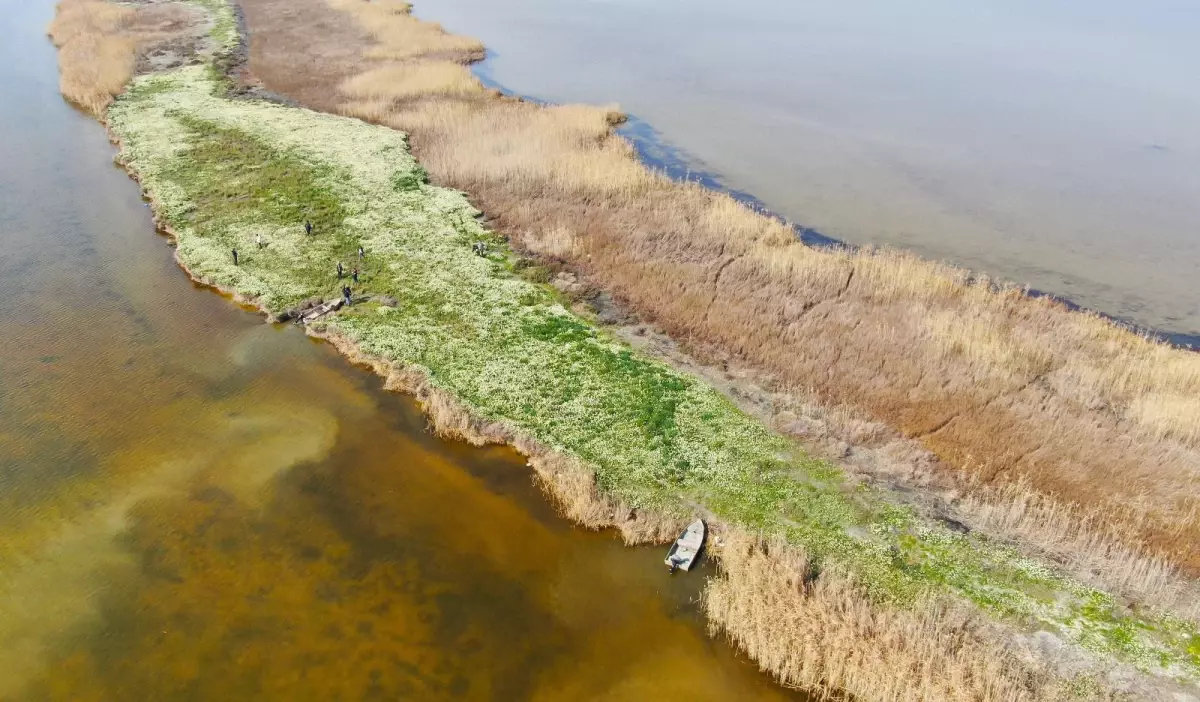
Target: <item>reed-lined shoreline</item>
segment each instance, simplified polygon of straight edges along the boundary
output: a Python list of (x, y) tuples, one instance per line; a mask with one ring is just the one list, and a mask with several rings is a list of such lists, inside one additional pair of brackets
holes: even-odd
[[(691, 507), (701, 506), (740, 555), (771, 554), (778, 561), (764, 569), (755, 558), (724, 558), (726, 577), (711, 590), (709, 613), (741, 645), (786, 682), (811, 687), (844, 689), (871, 699), (1057, 699), (1104, 672), (1105, 663), (1065, 680), (1050, 661), (1030, 660), (1014, 629), (960, 609), (963, 600), (1021, 628), (1052, 614), (1023, 593), (1021, 582), (1068, 591), (1064, 637), (1105, 661), (1110, 654), (1149, 671), (1138, 627), (1169, 637), (1168, 650), (1187, 646), (1188, 622), (1125, 610), (1123, 602), (1070, 580), (1057, 570), (980, 535), (958, 536), (872, 490), (849, 491), (838, 468), (805, 457), (752, 459), (741, 475), (743, 456), (792, 451), (686, 376), (621, 350), (581, 397), (628, 396), (623, 377), (653, 377), (649, 411), (607, 425), (651, 428), (649, 454), (625, 438), (618, 453), (585, 448), (607, 429), (574, 430), (570, 399), (544, 397), (507, 404), (505, 385), (471, 389), (478, 379), (452, 369), (465, 358), (469, 374), (485, 370), (475, 350), (459, 359), (412, 355), (412, 341), (445, 334), (444, 349), (496, 335), (461, 336), (477, 322), (496, 332), (497, 317), (516, 318), (559, 303), (544, 283), (546, 271), (509, 257), (504, 243), (478, 226), (470, 206), (423, 182), (423, 169), (399, 156), (407, 146), (397, 133), (292, 108), (205, 96), (226, 79), (192, 68), (141, 78), (113, 109), (97, 108), (122, 146), (123, 159), (149, 194), (162, 224), (177, 239), (179, 263), (195, 278), (252, 302), (272, 316), (329, 286), (296, 230), (282, 230), (272, 200), (315, 205), (342, 238), (324, 257), (346, 255), (345, 247), (364, 242), (417, 290), (440, 296), (460, 294), (428, 285), (447, 266), (479, 291), (497, 285), (529, 303), (511, 309), (506, 295), (451, 305), (472, 315), (446, 314), (379, 272), (373, 292), (398, 298), (400, 312), (376, 305), (335, 319), (321, 331), (348, 356), (369, 362), (396, 388), (417, 394), (441, 431), (473, 441), (513, 443), (524, 451), (569, 516), (590, 527), (618, 526), (630, 542), (662, 540)], [(534, 323), (532, 338), (550, 345), (540, 389), (554, 390), (568, 375), (549, 360), (588, 347), (604, 358), (622, 345), (559, 306), (547, 335)], [(202, 3), (216, 18), (217, 58), (241, 48), (234, 15), (217, 0)], [(265, 231), (282, 255), (256, 253), (240, 268), (224, 260), (230, 244), (252, 253), (247, 235)], [(452, 62), (441, 62), (433, 87), (473, 96), (473, 84), (459, 82)], [(414, 208), (432, 218), (397, 228), (381, 219), (365, 230), (358, 221)], [(481, 262), (463, 250), (474, 240), (491, 240), (498, 253), (485, 277), (476, 279)], [(400, 171), (380, 180), (360, 169), (384, 167), (368, 143), (397, 155)], [(542, 237), (540, 254), (566, 264), (574, 242)], [(766, 598), (763, 585), (737, 588), (762, 572), (795, 601)], [(822, 656), (787, 650), (803, 633), (783, 626), (805, 626)], [(523, 390), (529, 382), (515, 364), (487, 366)], [(234, 221), (214, 206), (252, 193)], [(282, 135), (289, 131), (323, 133), (320, 148)], [(702, 408), (708, 430), (691, 431), (688, 404)], [(836, 649), (851, 619), (859, 623), (849, 652)], [(449, 249), (429, 238), (430, 230), (458, 231)], [(402, 87), (413, 80), (412, 69), (390, 70), (389, 81)], [(787, 607), (799, 607), (822, 623), (778, 616)], [(257, 174), (242, 178), (224, 170), (241, 159)], [(735, 221), (744, 215), (715, 200), (716, 213)], [(1166, 665), (1175, 675), (1190, 665), (1185, 653)], [(666, 442), (679, 442), (680, 462), (667, 461)], [(740, 535), (747, 530), (768, 533), (776, 545)], [(576, 360), (572, 374), (594, 362), (590, 350)], [(549, 402), (526, 416), (522, 402)], [(384, 10), (408, 24), (407, 8)], [(473, 51), (470, 41), (455, 41), (453, 51)], [(521, 347), (520, 358), (542, 358), (530, 348)], [(946, 587), (953, 600), (928, 599)], [(497, 359), (506, 352), (492, 346), (481, 350)], [(405, 61), (420, 42), (404, 42)], [(864, 655), (870, 649), (887, 652), (883, 659)], [(330, 181), (330, 172), (359, 173)], [(398, 183), (389, 194), (379, 183)], [(376, 55), (397, 56), (385, 46)]]
[[(649, 169), (660, 173), (679, 183), (693, 182), (715, 192), (724, 194), (764, 216), (790, 225), (800, 241), (815, 247), (870, 248), (870, 245), (855, 245), (831, 236), (819, 230), (789, 221), (752, 193), (729, 185), (721, 174), (707, 169), (683, 152), (651, 124), (636, 115), (625, 113), (625, 118), (615, 131), (618, 135), (630, 142), (641, 162)], [(1133, 334), (1167, 344), (1175, 348), (1200, 353), (1200, 334), (1189, 333), (1154, 327), (1135, 320), (1088, 307), (1065, 295), (1024, 286), (1027, 296), (1045, 298), (1061, 305), (1071, 311), (1095, 315), (1125, 329)], [(555, 104), (540, 97), (512, 89), (494, 78), (488, 66), (492, 57), (488, 53), (483, 59), (470, 64), (473, 75), (487, 88), (496, 90), (509, 97), (548, 106)], [(1000, 287), (1011, 287), (1014, 283), (1001, 283)], [(950, 265), (962, 267), (951, 260)]]
[[(1093, 316), (1074, 314), (1013, 288), (996, 295), (989, 283), (972, 284), (962, 271), (896, 252), (814, 251), (796, 244), (789, 228), (704, 190), (660, 180), (632, 160), (628, 145), (612, 136), (613, 109), (541, 106), (507, 100), (471, 82), (469, 71), (446, 57), (468, 64), (482, 56), (482, 44), (454, 40), (449, 50), (435, 43), (440, 31), (386, 5), (308, 2), (305, 14), (338, 29), (338, 56), (300, 77), (288, 72), (303, 23), (273, 23), (270, 0), (249, 0), (245, 5), (260, 41), (250, 63), (268, 86), (312, 106), (394, 126), (410, 133), (414, 149), (436, 180), (466, 191), (523, 250), (582, 275), (642, 317), (712, 360), (738, 362), (771, 377), (776, 386), (821, 406), (854, 409), (919, 441), (941, 463), (936, 479), (1021, 480), (1042, 495), (1091, 510), (1131, 515), (1122, 525), (1128, 547), (1162, 553), (1186, 569), (1194, 568), (1196, 526), (1191, 474), (1197, 461), (1194, 441), (1164, 426), (1191, 427), (1196, 409), (1189, 393), (1197, 378), (1196, 357), (1151, 343)], [(399, 86), (390, 61), (416, 66), (425, 60), (409, 50), (416, 45), (432, 52), (433, 87)], [(388, 37), (405, 45), (402, 60), (387, 47)], [(317, 40), (313, 54), (332, 52)], [(881, 376), (863, 374), (864, 368), (881, 368)], [(875, 332), (856, 334), (863, 323)]]

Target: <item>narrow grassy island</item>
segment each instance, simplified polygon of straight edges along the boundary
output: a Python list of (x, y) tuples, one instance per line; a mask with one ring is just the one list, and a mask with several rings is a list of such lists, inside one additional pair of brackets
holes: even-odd
[[(400, 131), (263, 100), (229, 97), (223, 61), (240, 41), (230, 8), (215, 0), (198, 5), (218, 17), (212, 27), (217, 56), (206, 63), (142, 76), (107, 109), (106, 120), (121, 149), (121, 160), (143, 185), (161, 222), (176, 240), (178, 260), (194, 277), (250, 301), (276, 318), (314, 298), (336, 300), (345, 284), (353, 290), (354, 303), (320, 319), (314, 329), (415, 376), (461, 405), (477, 420), (506, 428), (591, 471), (599, 496), (624, 508), (680, 520), (701, 513), (720, 525), (732, 545), (737, 533), (804, 557), (797, 581), (785, 583), (798, 603), (829, 579), (843, 583), (856, 600), (889, 612), (963, 612), (999, 639), (1045, 636), (1107, 666), (1109, 661), (1187, 685), (1200, 678), (1200, 632), (1193, 621), (1153, 610), (1132, 611), (1111, 595), (1076, 581), (1059, 568), (979, 535), (920, 517), (882, 492), (851, 484), (835, 466), (809, 456), (697, 379), (642, 355), (572, 311), (554, 289), (526, 273), (501, 239), (486, 231), (463, 193), (431, 185)], [(952, 699), (1042, 699), (1094, 693), (1089, 677), (1044, 673), (1057, 682), (1032, 682), (1031, 673), (987, 678), (993, 661), (975, 661), (953, 675), (925, 669), (940, 664), (933, 652), (925, 662), (914, 657), (907, 670), (881, 669), (871, 674), (924, 695)], [(857, 673), (776, 662), (727, 621), (720, 622), (764, 664), (789, 682), (844, 687), (867, 700), (884, 687)], [(871, 668), (870, 650), (896, 643), (858, 638), (857, 666)], [(957, 628), (947, 623), (939, 651), (957, 649)], [(725, 558), (726, 577), (737, 581), (744, 554)], [(780, 638), (807, 636), (780, 623)], [(1043, 671), (1041, 664), (1010, 654), (1029, 670)]]

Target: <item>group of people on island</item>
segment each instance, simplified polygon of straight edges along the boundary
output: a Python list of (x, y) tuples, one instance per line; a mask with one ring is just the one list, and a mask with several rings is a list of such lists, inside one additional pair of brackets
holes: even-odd
[[(345, 305), (350, 305), (352, 300), (352, 288), (344, 284), (341, 291)], [(266, 243), (261, 233), (256, 233), (255, 238), (255, 243), (258, 249), (266, 248)], [(344, 277), (344, 265), (340, 260), (336, 266), (337, 279), (341, 281)], [(355, 265), (351, 272), (351, 278), (355, 284), (359, 284), (360, 269)], [(313, 231), (312, 222), (305, 220), (304, 227), (306, 235), (311, 236)], [(231, 251), (234, 265), (239, 266), (239, 251), (234, 247)], [(356, 251), (360, 260), (365, 258), (365, 252), (361, 244)]]
[[(486, 243), (481, 241), (473, 244), (472, 249), (477, 256), (488, 257), (489, 251)], [(345, 306), (349, 306), (352, 301), (352, 288), (348, 285), (343, 285), (341, 291)], [(255, 243), (258, 249), (263, 249), (267, 245), (261, 233), (255, 233)], [(343, 263), (339, 261), (336, 265), (337, 280), (344, 280), (345, 271)], [(358, 266), (354, 266), (351, 271), (351, 279), (357, 285), (360, 281), (360, 271)], [(313, 232), (312, 222), (307, 220), (303, 223), (306, 235), (311, 236)], [(239, 251), (234, 247), (231, 251), (234, 265), (239, 266)], [(357, 255), (360, 260), (365, 258), (364, 248), (360, 245), (357, 250)]]

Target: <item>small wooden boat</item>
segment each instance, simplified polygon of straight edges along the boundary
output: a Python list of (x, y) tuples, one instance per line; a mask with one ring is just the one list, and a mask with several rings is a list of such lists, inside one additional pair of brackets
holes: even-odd
[(689, 525), (671, 547), (665, 559), (665, 563), (672, 573), (678, 568), (688, 571), (696, 562), (704, 543), (706, 532), (706, 527), (703, 520), (697, 520)]
[(339, 309), (343, 306), (344, 302), (343, 298), (338, 299), (320, 304), (303, 312), (297, 319), (297, 323), (302, 325), (307, 324), (316, 320), (323, 316)]

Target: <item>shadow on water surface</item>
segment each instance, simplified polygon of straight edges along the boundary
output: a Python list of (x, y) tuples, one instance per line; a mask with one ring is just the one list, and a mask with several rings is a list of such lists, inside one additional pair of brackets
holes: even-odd
[[(856, 246), (824, 234), (813, 228), (791, 222), (774, 212), (761, 200), (749, 192), (728, 186), (720, 174), (710, 169), (700, 160), (673, 144), (649, 123), (632, 114), (624, 114), (625, 119), (615, 131), (633, 146), (640, 160), (648, 167), (678, 182), (692, 182), (714, 191), (723, 193), (761, 214), (788, 224), (792, 227), (800, 241), (812, 247), (840, 247), (854, 250)], [(1148, 328), (1121, 317), (1099, 313), (1103, 317), (1135, 333), (1157, 339), (1181, 349), (1200, 351), (1200, 335)], [(493, 60), (500, 55), (489, 49), (484, 59), (472, 65), (472, 71), (485, 87), (498, 91), (506, 95), (539, 105), (551, 105), (548, 101), (511, 90), (496, 79), (493, 70)], [(1053, 293), (1028, 288), (1027, 292), (1031, 297), (1052, 299), (1075, 311), (1091, 311), (1068, 299)]]

